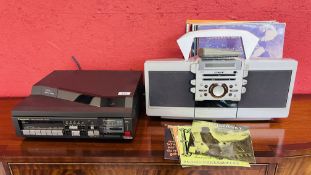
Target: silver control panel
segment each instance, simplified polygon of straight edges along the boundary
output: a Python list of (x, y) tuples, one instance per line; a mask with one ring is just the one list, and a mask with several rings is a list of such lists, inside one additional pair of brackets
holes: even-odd
[(247, 70), (245, 69), (244, 60), (239, 58), (227, 58), (223, 59), (200, 59), (195, 63), (191, 64), (191, 72), (195, 74), (197, 77), (190, 82), (193, 87), (189, 90), (195, 94), (195, 101), (214, 100), (223, 100), (240, 101), (242, 94), (246, 92), (246, 87), (247, 81), (244, 79), (247, 75)]

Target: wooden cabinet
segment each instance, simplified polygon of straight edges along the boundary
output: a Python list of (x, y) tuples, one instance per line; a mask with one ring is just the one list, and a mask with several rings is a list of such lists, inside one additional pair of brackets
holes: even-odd
[(178, 165), (174, 164), (160, 163), (83, 163), (65, 164), (59, 163), (37, 164), (31, 163), (33, 164), (16, 164), (13, 163), (9, 165), (14, 175), (37, 175), (41, 174), (62, 175), (117, 175), (121, 174), (150, 175), (177, 175), (175, 174), (184, 175), (216, 175), (229, 174), (236, 175), (240, 174), (245, 175), (265, 175), (268, 170), (268, 165), (254, 165), (250, 168), (242, 168), (226, 167), (222, 168), (208, 167), (197, 168), (197, 167), (186, 168), (182, 168)]
[(154, 174), (161, 175), (179, 174), (184, 175), (198, 175), (202, 174), (215, 175), (231, 174), (236, 175), (240, 174), (244, 175), (290, 175), (294, 174), (305, 175), (311, 174), (311, 107), (311, 95), (295, 95), (293, 98), (292, 107), (289, 118), (271, 121), (251, 122), (238, 122), (250, 128), (257, 163), (248, 168), (234, 167), (200, 167), (182, 168), (177, 161), (163, 160), (164, 130), (166, 124), (191, 124), (190, 121), (165, 120), (157, 118), (150, 118), (143, 115), (139, 118), (136, 138), (132, 141), (90, 140), (72, 139), (74, 140), (62, 139), (26, 139), (16, 136), (14, 127), (11, 121), (10, 112), (14, 105), (19, 102), (22, 98), (10, 98), (0, 99), (0, 163), (0, 174), (28, 175), (88, 175), (107, 174), (112, 175), (125, 174), (129, 175), (133, 174), (142, 175)]
[(304, 156), (297, 156), (284, 158), (279, 164), (279, 165), (276, 170), (276, 174), (279, 175), (311, 175), (311, 157), (310, 155), (306, 155)]

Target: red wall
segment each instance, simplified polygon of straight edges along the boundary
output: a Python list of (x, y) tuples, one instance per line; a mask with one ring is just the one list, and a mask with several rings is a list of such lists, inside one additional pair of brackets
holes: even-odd
[(311, 63), (311, 0), (262, 0), (258, 1), (252, 0), (185, 0), (181, 1), (167, 0), (148, 1), (144, 0), (116, 0), (112, 1), (104, 0), (49, 0), (14, 0), (0, 0), (0, 96), (25, 96), (29, 94), (31, 85), (53, 70), (60, 69), (77, 69), (70, 57), (74, 54), (79, 60), (83, 69), (129, 69), (142, 70), (144, 61), (151, 58), (182, 57), (175, 40), (184, 33), (186, 19), (226, 19), (249, 20), (276, 20), (287, 23), (284, 53), (285, 57), (293, 57), (299, 61), (299, 68), (295, 86), (295, 93), (311, 93), (311, 73), (310, 69)]

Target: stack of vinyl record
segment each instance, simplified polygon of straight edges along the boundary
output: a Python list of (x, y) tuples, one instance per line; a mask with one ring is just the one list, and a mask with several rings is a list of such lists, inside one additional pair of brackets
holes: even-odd
[[(187, 20), (186, 25), (186, 32), (196, 31), (203, 30), (211, 30), (228, 29), (233, 30), (246, 31), (252, 34), (258, 38), (258, 42), (250, 58), (283, 58), (283, 48), (284, 42), (285, 28), (286, 24), (275, 21), (245, 21), (223, 20)], [(207, 37), (202, 37), (200, 38), (196, 38), (191, 51), (191, 56), (197, 55), (197, 50), (200, 48), (230, 48), (239, 50), (242, 48), (239, 48), (241, 44), (237, 40), (233, 39), (227, 39), (226, 42), (220, 42), (214, 39)], [(247, 44), (246, 42), (242, 44)]]
[(193, 121), (192, 126), (178, 126), (168, 125), (165, 134), (165, 153), (164, 157), (167, 159), (172, 159), (179, 160), (181, 165), (184, 167), (195, 166), (236, 166), (249, 167), (251, 163), (255, 163), (255, 159), (252, 144), (250, 133), (247, 127), (235, 125), (214, 123), (203, 121)]

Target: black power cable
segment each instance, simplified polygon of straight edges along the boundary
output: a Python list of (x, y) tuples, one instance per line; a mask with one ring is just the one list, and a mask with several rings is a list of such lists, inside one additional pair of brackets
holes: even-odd
[(79, 62), (78, 61), (73, 55), (72, 58), (72, 59), (76, 65), (78, 69), (78, 70), (82, 70), (82, 69)]

